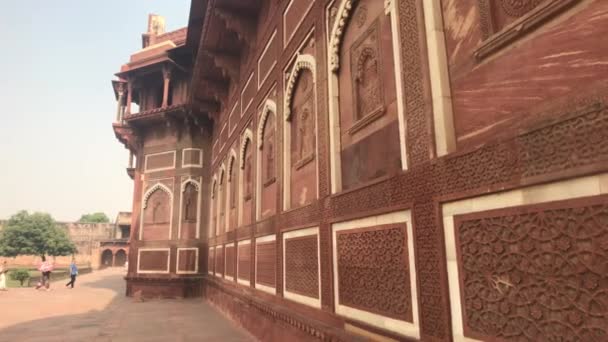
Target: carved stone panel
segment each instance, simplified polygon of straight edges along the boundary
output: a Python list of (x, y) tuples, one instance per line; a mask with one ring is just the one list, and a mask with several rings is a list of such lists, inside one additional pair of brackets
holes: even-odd
[(276, 244), (275, 240), (270, 242), (256, 243), (256, 282), (263, 285), (272, 287), (276, 287)]
[(391, 224), (382, 226), (340, 231), (336, 235), (338, 266), (337, 272), (339, 281), (339, 303), (343, 305), (397, 319), (412, 322), (411, 288), (408, 263), (407, 238), (404, 224)]
[(151, 272), (152, 271), (166, 272), (168, 270), (169, 250), (157, 251), (148, 251), (140, 250), (139, 253), (139, 258), (138, 263), (139, 270)]
[(292, 167), (300, 168), (309, 162), (314, 158), (315, 142), (315, 130), (314, 89), (312, 73), (308, 70), (303, 70), (299, 77), (294, 94), (294, 99), (292, 103), (291, 130), (291, 157)]
[(480, 21), (482, 25), (482, 32), (485, 38), (501, 30), (506, 26), (529, 12), (545, 0), (478, 0), (478, 3), (480, 15)]
[(224, 248), (216, 248), (215, 259), (215, 270), (216, 274), (223, 276), (224, 274), (224, 261), (225, 263), (224, 256)]
[(465, 336), (486, 340), (557, 341), (603, 341), (608, 339), (608, 196), (587, 198), (512, 208), (455, 216), (456, 238)]
[(251, 244), (246, 244), (238, 246), (238, 278), (245, 280), (250, 280), (251, 258)]
[(244, 200), (247, 201), (252, 198), (253, 190), (253, 155), (252, 151), (253, 149), (251, 141), (249, 141), (246, 146), (245, 155), (244, 178)]
[(187, 183), (182, 194), (182, 219), (180, 233), (180, 239), (192, 239), (196, 238), (198, 211), (199, 202), (198, 201), (199, 193), (196, 187), (193, 183)]
[(193, 183), (188, 183), (185, 187), (183, 194), (183, 199), (184, 203), (182, 205), (182, 211), (183, 209), (182, 217), (185, 222), (196, 222), (197, 218), (198, 198), (198, 191)]
[(171, 195), (159, 188), (152, 192), (145, 203), (144, 211), (142, 239), (145, 240), (158, 240), (169, 239), (171, 204)]
[(376, 21), (351, 48), (350, 53), (351, 62), (350, 67), (353, 90), (352, 97), (354, 101), (354, 121), (359, 120), (370, 115), (379, 114), (384, 110), (384, 95), (382, 75), (382, 54), (380, 46), (379, 25), (379, 21)]
[(226, 257), (225, 264), (225, 275), (229, 277), (234, 277), (235, 275), (235, 247), (232, 245), (226, 245), (225, 250), (225, 259)]
[(182, 250), (178, 250), (179, 258), (179, 262), (177, 266), (177, 271), (184, 272), (197, 272), (196, 265), (197, 251), (194, 249), (184, 249)]
[(319, 298), (318, 244), (316, 235), (285, 239), (285, 289), (290, 292), (314, 298)]
[(212, 273), (215, 271), (215, 249), (213, 248), (209, 248), (208, 253), (208, 263), (207, 268), (208, 266), (208, 271)]
[[(230, 190), (230, 208), (231, 210), (236, 209), (238, 196), (237, 193), (237, 180), (236, 176), (238, 168), (234, 165), (233, 166), (230, 171), (229, 192)], [(236, 161), (233, 162), (236, 164)]]
[(276, 151), (275, 128), (275, 121), (274, 116), (271, 112), (267, 117), (264, 129), (263, 140), (264, 140), (262, 148), (262, 177), (264, 188), (271, 184), (276, 180)]

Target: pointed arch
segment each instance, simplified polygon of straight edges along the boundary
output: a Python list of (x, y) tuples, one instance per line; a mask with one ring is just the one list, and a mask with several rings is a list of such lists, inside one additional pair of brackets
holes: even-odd
[(276, 113), (277, 109), (276, 106), (276, 102), (270, 99), (267, 99), (262, 110), (257, 132), (257, 141), (258, 149), (262, 149), (263, 143), (263, 136), (265, 129), (266, 123), (271, 112), (276, 118)]
[(240, 161), (239, 159), (240, 164), (239, 164), (241, 169), (244, 169), (245, 165), (245, 154), (247, 146), (249, 143), (253, 142), (253, 136), (252, 132), (248, 127), (243, 134), (242, 136), (239, 155)]
[(188, 178), (181, 183), (180, 194), (179, 210), (178, 233), (178, 238), (181, 239), (182, 237), (182, 225), (184, 218), (184, 214), (187, 218), (188, 215), (184, 212), (185, 193), (187, 189), (188, 185), (192, 185), (196, 191), (196, 198), (195, 209), (196, 213), (195, 232), (195, 237), (200, 239), (200, 228), (201, 212), (202, 194), (201, 187), (202, 177), (199, 182), (193, 178)]
[(358, 1), (359, 0), (343, 0), (338, 9), (337, 16), (331, 31), (329, 47), (329, 55), (330, 70), (335, 73), (338, 72), (340, 66), (339, 55), (343, 36), (353, 11), (352, 10)]
[(192, 178), (190, 178), (182, 182), (181, 187), (181, 192), (183, 192), (186, 190), (186, 186), (190, 183), (194, 186), (197, 191), (200, 191), (200, 183), (194, 179)]
[(144, 195), (143, 202), (142, 200), (143, 205), (143, 209), (147, 209), (147, 203), (150, 197), (155, 191), (160, 190), (166, 192), (169, 196), (171, 202), (173, 199), (173, 195), (171, 190), (165, 185), (161, 183), (156, 183), (156, 184), (149, 189), (148, 189)]
[(287, 82), (287, 88), (286, 86), (284, 105), (285, 120), (289, 122), (291, 115), (291, 103), (295, 87), (296, 82), (299, 75), (302, 70), (306, 69), (310, 70), (313, 76), (313, 83), (316, 83), (316, 62), (314, 56), (307, 54), (298, 54), (295, 62)]
[(227, 171), (228, 177), (228, 182), (231, 182), (232, 180), (232, 171), (235, 163), (237, 159), (237, 154), (236, 152), (232, 147), (229, 154), (228, 167)]
[(219, 170), (219, 184), (222, 185), (224, 184), (225, 174), (226, 169), (225, 164), (226, 163), (222, 163)]

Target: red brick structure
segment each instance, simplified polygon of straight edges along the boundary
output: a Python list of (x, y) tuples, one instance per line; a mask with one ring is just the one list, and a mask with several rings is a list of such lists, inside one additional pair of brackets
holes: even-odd
[[(133, 55), (114, 83), (120, 105), (115, 134), (138, 158), (129, 171), (135, 180), (133, 223), (128, 290), (150, 296), (203, 296), (262, 340), (352, 340), (360, 336), (405, 340), (566, 340), (598, 341), (608, 339), (608, 127), (608, 49), (603, 42), (608, 24), (608, 3), (600, 0), (350, 0), (222, 1), (192, 0), (188, 29), (163, 34), (163, 20), (153, 17), (141, 51)], [(131, 100), (139, 104), (140, 113), (129, 111)]]

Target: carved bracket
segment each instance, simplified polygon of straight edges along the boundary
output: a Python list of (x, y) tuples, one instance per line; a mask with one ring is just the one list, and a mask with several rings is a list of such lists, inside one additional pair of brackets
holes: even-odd
[(221, 69), (224, 77), (230, 78), (233, 82), (237, 82), (239, 78), (239, 56), (231, 54), (217, 51), (210, 51), (205, 51), (213, 60), (215, 66)]
[(252, 17), (243, 15), (224, 8), (216, 8), (215, 12), (219, 18), (223, 20), (226, 27), (229, 30), (236, 33), (240, 41), (252, 47), (255, 43), (256, 33), (256, 20), (252, 19)]

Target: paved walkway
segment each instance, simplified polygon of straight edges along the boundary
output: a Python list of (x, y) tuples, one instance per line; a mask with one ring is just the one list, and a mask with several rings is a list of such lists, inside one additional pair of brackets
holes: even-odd
[(108, 269), (79, 277), (74, 290), (64, 288), (64, 280), (52, 284), (52, 291), (37, 291), (31, 288), (15, 289), (0, 293), (0, 341), (42, 341), (46, 342), (67, 341), (207, 341), (253, 341), (249, 334), (236, 327), (207, 304), (200, 299), (188, 300), (157, 300), (140, 303), (124, 296), (124, 271), (120, 269)]

